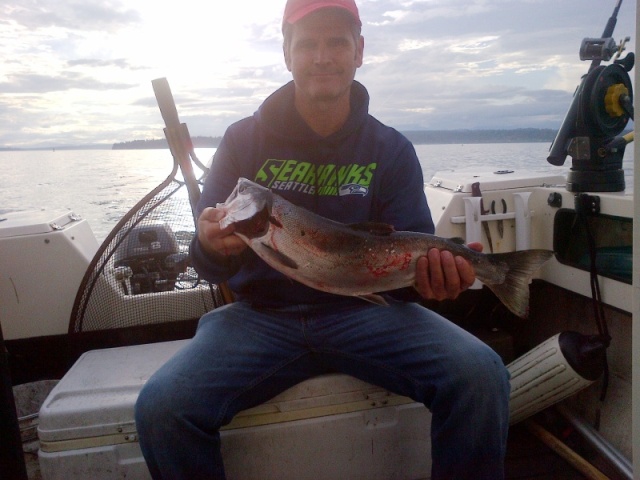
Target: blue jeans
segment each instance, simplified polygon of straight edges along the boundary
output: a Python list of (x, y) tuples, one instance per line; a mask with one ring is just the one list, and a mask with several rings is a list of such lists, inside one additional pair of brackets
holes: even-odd
[(193, 339), (151, 377), (140, 393), (135, 414), (142, 452), (154, 479), (225, 479), (218, 429), (230, 421), (237, 412), (262, 403), (295, 384), (322, 373), (340, 371), (425, 404), (432, 411), (432, 479), (453, 479), (498, 480), (504, 477), (504, 461), (509, 419), (509, 375), (500, 358), (491, 348), (454, 324), (418, 304), (398, 302), (386, 308), (356, 300), (335, 305), (297, 306), (275, 311), (253, 309), (245, 303), (233, 303), (203, 315)]

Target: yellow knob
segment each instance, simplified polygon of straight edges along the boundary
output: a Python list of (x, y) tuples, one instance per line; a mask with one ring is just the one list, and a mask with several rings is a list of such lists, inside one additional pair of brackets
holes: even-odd
[(622, 84), (615, 84), (608, 88), (604, 99), (605, 107), (606, 112), (612, 117), (618, 117), (622, 116), (626, 113), (620, 103), (620, 99), (621, 95), (628, 95), (628, 89)]

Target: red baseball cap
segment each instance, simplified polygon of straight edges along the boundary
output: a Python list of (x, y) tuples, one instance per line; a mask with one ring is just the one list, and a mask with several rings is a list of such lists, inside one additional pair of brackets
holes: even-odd
[(288, 0), (286, 4), (283, 19), (283, 23), (293, 24), (307, 15), (313, 12), (323, 8), (333, 7), (342, 9), (350, 13), (356, 23), (361, 26), (362, 25), (357, 7), (354, 0)]

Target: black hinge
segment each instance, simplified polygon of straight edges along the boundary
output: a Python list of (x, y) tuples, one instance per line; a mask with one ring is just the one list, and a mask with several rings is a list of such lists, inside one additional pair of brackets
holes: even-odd
[(575, 196), (575, 209), (578, 214), (591, 215), (596, 215), (600, 213), (600, 197), (595, 195), (591, 195), (584, 193), (580, 193)]

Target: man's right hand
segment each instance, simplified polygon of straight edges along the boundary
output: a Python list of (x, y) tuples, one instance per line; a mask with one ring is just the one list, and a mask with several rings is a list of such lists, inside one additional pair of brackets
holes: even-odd
[(234, 234), (234, 226), (230, 225), (222, 230), (219, 222), (225, 215), (224, 210), (212, 207), (208, 207), (203, 210), (198, 219), (198, 239), (204, 251), (210, 254), (226, 256), (231, 255), (238, 255), (248, 247), (238, 236)]

